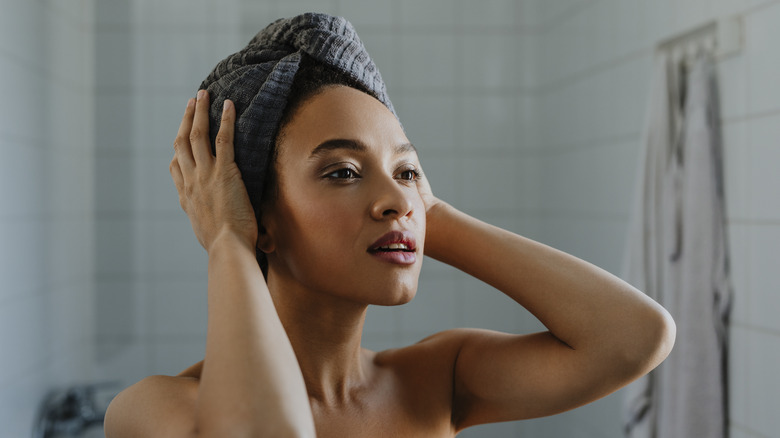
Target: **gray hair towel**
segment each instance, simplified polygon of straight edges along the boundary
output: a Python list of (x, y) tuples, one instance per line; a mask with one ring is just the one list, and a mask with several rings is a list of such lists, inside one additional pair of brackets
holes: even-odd
[(381, 76), (351, 24), (346, 19), (318, 13), (307, 13), (291, 18), (277, 20), (258, 33), (245, 48), (221, 61), (201, 84), (201, 88), (209, 91), (211, 100), (210, 115), (210, 136), (213, 144), (220, 125), (222, 103), (227, 98), (234, 102), (237, 114), (234, 139), (235, 159), (257, 214), (259, 209), (271, 153), (293, 80), (304, 53), (317, 61), (347, 74), (370, 91), (395, 114)]

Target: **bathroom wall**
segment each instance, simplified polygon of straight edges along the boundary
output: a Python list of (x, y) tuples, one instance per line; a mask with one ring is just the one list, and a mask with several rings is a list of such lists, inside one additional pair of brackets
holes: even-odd
[(224, 56), (240, 48), (236, 20), (240, 12), (235, 2), (208, 2), (133, 0), (113, 0), (96, 4), (96, 229), (96, 361), (102, 376), (118, 378), (126, 386), (149, 374), (174, 374), (202, 356), (204, 348), (206, 307), (206, 255), (195, 239), (186, 216), (180, 209), (176, 192), (168, 172), (173, 152), (173, 143), (187, 98), (193, 95), (203, 77)]
[[(780, 325), (775, 315), (778, 307), (777, 250), (780, 240), (780, 204), (776, 195), (780, 180), (774, 166), (780, 159), (778, 143), (780, 120), (780, 64), (774, 50), (780, 34), (780, 1), (710, 1), (573, 0), (557, 2), (537, 1), (534, 34), (538, 39), (534, 93), (538, 100), (539, 140), (537, 152), (540, 165), (539, 198), (540, 237), (544, 241), (589, 260), (613, 272), (619, 272), (637, 170), (641, 130), (648, 98), (653, 50), (657, 41), (721, 16), (744, 15), (745, 47), (740, 54), (718, 62), (722, 103), (728, 231), (731, 248), (734, 295), (730, 350), (731, 436), (735, 438), (776, 436), (780, 423), (776, 408), (780, 384), (776, 374), (780, 360)], [(621, 392), (594, 404), (562, 415), (522, 423), (518, 430), (529, 436), (619, 437)]]
[(3, 102), (0, 109), (0, 437), (29, 437), (35, 411), (49, 388), (91, 379), (93, 348), (93, 261), (94, 145), (93, 94), (94, 70), (92, 1), (71, 2), (15, 0), (2, 0), (0, 10), (0, 78)]

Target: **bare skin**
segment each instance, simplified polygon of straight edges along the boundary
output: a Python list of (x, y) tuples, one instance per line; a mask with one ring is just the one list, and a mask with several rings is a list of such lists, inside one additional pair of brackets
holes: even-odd
[[(180, 129), (170, 170), (197, 237), (209, 254), (209, 321), (205, 359), (176, 376), (151, 376), (125, 390), (112, 402), (106, 420), (106, 435), (111, 438), (133, 437), (248, 436), (389, 437), (450, 437), (472, 425), (538, 417), (562, 412), (603, 397), (651, 370), (666, 357), (673, 346), (675, 327), (667, 312), (640, 292), (610, 274), (579, 259), (470, 217), (435, 197), (422, 173), (418, 157), (392, 113), (374, 98), (348, 87), (330, 86), (304, 103), (285, 129), (277, 165), (279, 196), (263, 210), (259, 231), (232, 156), (233, 107), (225, 107), (215, 158), (209, 153), (207, 97), (189, 103)], [(534, 314), (550, 331), (523, 335), (471, 329), (448, 330), (403, 348), (374, 353), (361, 347), (361, 334), (367, 306), (404, 304), (415, 296), (423, 253), (495, 286)], [(404, 230), (416, 239), (412, 260), (391, 262), (368, 250), (379, 237), (392, 230)], [(266, 283), (254, 258), (255, 245), (268, 255), (269, 275)], [(342, 140), (311, 155), (319, 145), (338, 139)]]

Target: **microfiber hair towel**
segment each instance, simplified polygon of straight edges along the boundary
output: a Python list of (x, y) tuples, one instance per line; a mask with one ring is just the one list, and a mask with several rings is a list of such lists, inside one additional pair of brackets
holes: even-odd
[(372, 93), (395, 114), (380, 74), (353, 27), (346, 19), (318, 13), (306, 13), (292, 18), (277, 20), (259, 32), (245, 48), (221, 61), (200, 85), (210, 93), (210, 135), (213, 147), (220, 123), (223, 102), (226, 98), (234, 102), (237, 116), (234, 138), (235, 158), (255, 211), (258, 215), (266, 175), (279, 125), (285, 109), (293, 80), (305, 53), (316, 61), (346, 73)]

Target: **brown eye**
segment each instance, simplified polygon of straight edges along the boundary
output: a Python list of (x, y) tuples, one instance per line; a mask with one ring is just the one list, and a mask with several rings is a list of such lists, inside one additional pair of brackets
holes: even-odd
[(335, 179), (353, 179), (358, 177), (357, 173), (353, 169), (347, 168), (342, 168), (327, 174), (325, 177)]
[(419, 176), (419, 172), (417, 170), (411, 169), (410, 170), (406, 170), (400, 173), (399, 175), (399, 179), (410, 181), (416, 180)]

